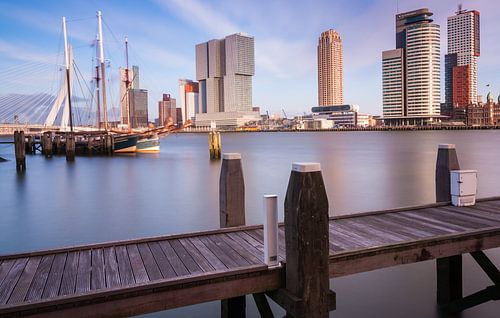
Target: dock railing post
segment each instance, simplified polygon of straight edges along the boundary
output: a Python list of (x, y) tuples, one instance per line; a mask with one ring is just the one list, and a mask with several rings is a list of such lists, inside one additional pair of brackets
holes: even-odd
[(286, 252), (286, 291), (292, 295), (291, 299), (297, 299), (296, 304), (285, 309), (288, 315), (296, 318), (305, 317), (311, 318), (328, 317), (330, 310), (334, 309), (335, 303), (335, 294), (329, 289), (329, 218), (328, 213), (329, 205), (325, 187), (319, 163), (293, 163), (285, 200), (285, 230)]
[[(439, 306), (444, 306), (455, 300), (461, 299), (463, 295), (462, 280), (462, 255), (455, 255), (448, 257), (436, 259), (437, 289), (437, 302)], [(438, 150), (435, 175), (436, 193), (436, 202), (451, 202), (450, 170), (459, 170), (460, 168), (456, 151), (454, 144), (440, 144)]]
[(264, 226), (264, 261), (269, 267), (278, 266), (278, 258), (277, 254), (278, 246), (278, 230), (277, 195), (264, 195)]
[(26, 169), (26, 160), (25, 156), (26, 152), (25, 145), (25, 140), (24, 131), (15, 131), (14, 134), (15, 151), (16, 163), (16, 171), (19, 172), (24, 172)]
[[(222, 157), (222, 161), (219, 185), (220, 224), (221, 228), (240, 226), (245, 225), (245, 191), (243, 173), (241, 162), (241, 154), (237, 153), (225, 153)], [(246, 317), (246, 302), (245, 295), (242, 296), (221, 300), (221, 318), (240, 317)]]
[(66, 160), (69, 161), (74, 161), (75, 157), (75, 137), (74, 132), (67, 132), (66, 135)]

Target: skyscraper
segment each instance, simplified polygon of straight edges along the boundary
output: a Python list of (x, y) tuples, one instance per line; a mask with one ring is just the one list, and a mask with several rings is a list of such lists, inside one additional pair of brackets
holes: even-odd
[[(144, 89), (140, 89), (139, 82), (139, 66), (133, 66), (127, 70), (126, 68), (120, 68), (120, 120), (122, 125), (128, 125), (128, 119), (130, 116), (130, 128), (146, 127), (148, 123), (148, 91)], [(127, 116), (127, 108), (129, 111), (129, 116)], [(127, 82), (129, 86), (127, 91)]]
[(184, 123), (188, 120), (194, 120), (195, 114), (199, 112), (199, 83), (193, 81), (188, 79), (179, 79), (179, 105), (181, 109), (182, 113), (182, 122)]
[(340, 105), (344, 103), (343, 96), (343, 50), (341, 37), (335, 30), (331, 29), (322, 33), (319, 39), (317, 48), (318, 68), (318, 98), (319, 106), (325, 106)]
[(465, 109), (465, 107), (471, 104), (477, 103), (477, 62), (480, 55), (480, 12), (473, 10), (471, 11), (463, 10), (460, 5), (458, 10), (454, 16), (448, 17), (447, 21), (448, 33), (448, 53), (445, 57), (445, 108), (442, 110), (448, 115), (452, 115), (455, 108)]
[(440, 118), (440, 28), (430, 17), (434, 14), (425, 8), (396, 15), (396, 49), (383, 52), (382, 57), (383, 85), (383, 110), (384, 118), (387, 124), (426, 124)]
[(244, 124), (244, 121), (258, 120), (259, 116), (252, 111), (252, 77), (255, 73), (254, 38), (241, 33), (228, 35), (223, 39), (216, 39), (196, 45), (196, 78), (199, 82), (199, 110), (196, 116), (196, 125), (210, 125), (211, 120), (223, 125), (231, 126)]
[(177, 121), (176, 110), (176, 100), (175, 98), (171, 98), (170, 94), (163, 94), (162, 100), (160, 101), (159, 102), (159, 113), (158, 111), (159, 117), (159, 125), (162, 126), (167, 126), (170, 120), (174, 125)]

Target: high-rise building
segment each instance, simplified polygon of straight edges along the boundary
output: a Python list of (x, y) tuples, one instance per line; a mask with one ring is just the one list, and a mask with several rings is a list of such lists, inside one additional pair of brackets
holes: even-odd
[(448, 53), (445, 57), (445, 103), (443, 111), (446, 115), (452, 115), (455, 108), (465, 109), (466, 106), (477, 103), (477, 62), (480, 55), (480, 12), (473, 10), (472, 11), (462, 10), (460, 5), (458, 10), (454, 16), (448, 17), (447, 21), (448, 35)]
[[(139, 66), (132, 66), (132, 69), (120, 68), (120, 122), (124, 125), (128, 125), (128, 119), (130, 116), (131, 128), (147, 127), (148, 121), (148, 105), (147, 101), (148, 91), (140, 88), (139, 83)], [(127, 116), (127, 108), (129, 111), (129, 116)], [(128, 90), (127, 87), (127, 82), (128, 84)]]
[(188, 79), (179, 79), (179, 105), (181, 109), (182, 113), (182, 122), (184, 123), (188, 120), (194, 121), (195, 114), (199, 112), (199, 83), (193, 81)]
[(130, 114), (131, 128), (139, 128), (148, 126), (148, 90), (135, 88), (129, 90), (130, 102)]
[(318, 98), (319, 106), (325, 106), (340, 105), (344, 103), (343, 94), (343, 50), (341, 36), (334, 30), (331, 29), (322, 33), (319, 39), (317, 48), (318, 70)]
[(167, 126), (170, 121), (174, 124), (177, 124), (176, 99), (172, 98), (170, 94), (163, 94), (163, 97), (161, 101), (159, 101), (159, 107), (158, 111), (159, 117), (159, 125), (162, 126)]
[(386, 124), (404, 125), (408, 124), (417, 125), (430, 123), (440, 118), (440, 28), (430, 17), (434, 14), (425, 8), (396, 15), (396, 49), (383, 52), (382, 57), (383, 89), (383, 113)]
[(258, 120), (259, 116), (252, 111), (252, 77), (255, 72), (254, 43), (254, 38), (241, 33), (236, 33), (219, 40), (215, 39), (196, 45), (196, 78), (199, 82), (199, 107), (196, 117), (196, 126), (210, 125), (211, 120), (229, 126), (242, 124), (250, 118)]

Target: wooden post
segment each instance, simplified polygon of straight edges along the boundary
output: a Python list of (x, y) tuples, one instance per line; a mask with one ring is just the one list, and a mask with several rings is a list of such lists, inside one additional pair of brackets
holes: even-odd
[(300, 301), (301, 305), (296, 307), (294, 312), (286, 308), (288, 315), (296, 318), (303, 317), (313, 318), (320, 317), (328, 317), (330, 308), (330, 297), (328, 263), (329, 249), (329, 221), (328, 212), (329, 204), (319, 163), (293, 163), (285, 200), (285, 230), (286, 252), (286, 290)]
[(29, 154), (33, 154), (34, 153), (33, 140), (33, 136), (29, 135), (31, 136), (26, 136), (25, 153)]
[[(225, 153), (222, 160), (219, 188), (220, 218), (220, 228), (239, 226), (245, 225), (245, 196), (244, 181), (241, 160), (241, 155), (238, 153)], [(221, 317), (225, 318), (238, 317), (246, 317), (246, 300), (244, 295), (242, 296), (221, 300)]]
[(209, 149), (210, 159), (212, 160), (221, 158), (221, 151), (220, 132), (210, 131), (208, 137)]
[(62, 149), (61, 136), (57, 134), (57, 135), (54, 136), (53, 143), (53, 150), (55, 154), (60, 154), (62, 153)]
[(67, 132), (66, 135), (66, 160), (69, 161), (74, 161), (75, 157), (75, 136), (73, 132)]
[(26, 162), (25, 155), (26, 151), (25, 146), (25, 140), (24, 131), (15, 131), (14, 134), (15, 151), (16, 163), (16, 171), (19, 172), (24, 172), (26, 169)]
[[(436, 259), (437, 283), (437, 299), (438, 305), (442, 306), (446, 305), (455, 300), (461, 299), (463, 295), (462, 280), (462, 255), (454, 255), (454, 256)], [(456, 152), (455, 145), (451, 144), (440, 144), (438, 148), (438, 153), (437, 157), (435, 181), (436, 185), (436, 202), (451, 202), (450, 175), (450, 170), (459, 170), (460, 168)]]
[(92, 135), (88, 135), (87, 138), (87, 149), (88, 155), (92, 155), (93, 151), (92, 152), (93, 143), (93, 139)]
[(44, 154), (46, 158), (52, 157), (52, 133), (50, 132), (44, 132), (42, 136), (42, 142), (43, 154)]

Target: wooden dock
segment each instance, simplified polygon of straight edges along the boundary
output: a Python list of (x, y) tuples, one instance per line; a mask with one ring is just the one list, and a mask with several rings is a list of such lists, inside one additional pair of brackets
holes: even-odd
[[(335, 293), (329, 290), (328, 279), (399, 265), (437, 259), (437, 289), (438, 303), (459, 311), (486, 301), (500, 299), (500, 273), (482, 251), (500, 247), (500, 197), (478, 200), (474, 206), (456, 207), (447, 202), (421, 206), (328, 218), (328, 204), (320, 170), (311, 171), (306, 164), (303, 171), (293, 170), (291, 176), (285, 201), (285, 223), (278, 226), (277, 256), (281, 265), (270, 267), (264, 263), (264, 243), (265, 229), (261, 226), (240, 226), (208, 231), (88, 245), (27, 253), (0, 256), (0, 317), (15, 316), (60, 317), (118, 317), (135, 315), (217, 300), (224, 300), (229, 311), (241, 310), (236, 303), (241, 296), (253, 294), (262, 317), (272, 317), (266, 295), (295, 317), (328, 317), (328, 311), (335, 309)], [(462, 297), (461, 254), (470, 253), (492, 280), (494, 285), (468, 297)], [(221, 225), (226, 226), (235, 219), (231, 216), (221, 219)], [(224, 200), (226, 214), (232, 214), (229, 201)], [(438, 155), (437, 177), (443, 163)], [(452, 158), (450, 148), (446, 148), (447, 161)], [(239, 165), (231, 165), (221, 171), (237, 169)], [(437, 192), (443, 190), (437, 181)], [(233, 160), (241, 160), (232, 154)], [(228, 182), (226, 178), (221, 178), (221, 182)], [(241, 184), (242, 174), (237, 182)]]

